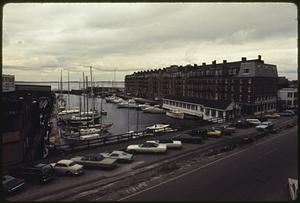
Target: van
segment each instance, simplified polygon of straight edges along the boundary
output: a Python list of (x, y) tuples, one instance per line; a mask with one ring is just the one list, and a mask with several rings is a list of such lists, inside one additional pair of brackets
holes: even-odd
[(258, 119), (246, 119), (247, 122), (251, 124), (256, 126), (261, 124), (261, 121)]

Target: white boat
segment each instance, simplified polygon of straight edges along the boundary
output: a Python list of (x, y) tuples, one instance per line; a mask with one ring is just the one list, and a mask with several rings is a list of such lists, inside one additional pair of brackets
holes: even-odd
[(137, 104), (134, 99), (129, 99), (128, 102), (128, 107), (131, 108), (136, 108)]
[(106, 102), (109, 103), (113, 103), (114, 100), (117, 99), (115, 96), (108, 96), (110, 97), (105, 97)]
[(296, 200), (297, 199), (298, 189), (298, 181), (297, 179), (289, 178), (288, 179), (288, 183), (290, 196), (292, 200)]
[(109, 128), (114, 124), (112, 123), (101, 123), (103, 124), (98, 124), (84, 125), (79, 126), (79, 129), (94, 128), (108, 129)]
[(142, 110), (149, 107), (151, 106), (148, 104), (139, 104), (137, 107), (137, 109)]
[(79, 132), (81, 135), (91, 134), (100, 133), (102, 129), (100, 128), (83, 128), (85, 129), (80, 129)]
[(178, 110), (169, 110), (171, 111), (167, 111), (166, 114), (168, 116), (173, 118), (184, 119), (184, 113)]
[(148, 113), (159, 113), (157, 114), (161, 113), (162, 114), (166, 112), (165, 110), (157, 107), (149, 106), (151, 107), (149, 107), (142, 109), (143, 112)]
[(90, 140), (97, 139), (101, 137), (99, 134), (95, 133), (95, 134), (82, 135), (78, 138), (81, 140)]
[(165, 130), (165, 129), (169, 128), (169, 124), (155, 124), (153, 125), (145, 128), (148, 130), (150, 130), (154, 132), (164, 132)]
[(72, 109), (68, 110), (64, 110), (58, 113), (58, 116), (68, 115), (69, 113), (69, 115), (72, 114), (78, 114), (79, 112), (79, 110), (77, 109)]
[(112, 99), (112, 103), (114, 103), (116, 104), (126, 101), (121, 98), (117, 98), (113, 100)]
[(126, 101), (122, 101), (124, 102), (117, 103), (117, 107), (120, 108), (128, 108), (129, 107), (129, 103)]

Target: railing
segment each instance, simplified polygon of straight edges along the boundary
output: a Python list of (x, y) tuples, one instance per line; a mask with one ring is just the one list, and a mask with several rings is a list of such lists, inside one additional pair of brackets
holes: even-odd
[(142, 131), (130, 133), (121, 134), (108, 136), (104, 136), (96, 139), (84, 140), (80, 140), (78, 136), (78, 138), (70, 138), (64, 137), (65, 141), (70, 143), (56, 145), (56, 152), (65, 153), (83, 150), (99, 146), (112, 144), (125, 142), (128, 141), (139, 139), (147, 136), (148, 137), (156, 136), (161, 134), (162, 133), (172, 132), (176, 129), (173, 129), (173, 131), (171, 131), (169, 127), (165, 127), (167, 128), (163, 128), (160, 132), (148, 131)]

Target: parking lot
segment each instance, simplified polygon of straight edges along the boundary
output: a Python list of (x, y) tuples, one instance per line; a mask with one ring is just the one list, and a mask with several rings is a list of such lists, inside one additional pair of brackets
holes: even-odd
[[(170, 149), (164, 154), (134, 154), (134, 162), (125, 164), (118, 164), (118, 168), (111, 170), (85, 169), (84, 175), (78, 176), (58, 176), (56, 177), (48, 183), (43, 184), (33, 183), (28, 183), (26, 188), (13, 196), (7, 198), (8, 200), (19, 201), (34, 200), (49, 195), (62, 192), (78, 186), (89, 184), (95, 181), (104, 180), (113, 177), (123, 175), (139, 168), (173, 158), (175, 158), (181, 155), (211, 146), (217, 143), (225, 143), (236, 142), (246, 136), (253, 136), (257, 133), (256, 129), (254, 127), (246, 129), (239, 129), (231, 136), (224, 136), (220, 138), (210, 138), (206, 140), (201, 144), (190, 144), (184, 143), (182, 149)], [(92, 153), (100, 153), (102, 152), (120, 149), (125, 149), (129, 144), (140, 143), (146, 140), (154, 140), (160, 138), (168, 138), (183, 132), (172, 132), (174, 133), (169, 133), (155, 137), (145, 137), (138, 140), (134, 140), (129, 142), (112, 145), (103, 146), (92, 149), (74, 153), (61, 155), (41, 161), (44, 163), (51, 163), (63, 159), (68, 159), (78, 155), (82, 155)], [(284, 117), (279, 119), (269, 119), (274, 123), (276, 127), (284, 126), (292, 121), (290, 117)]]

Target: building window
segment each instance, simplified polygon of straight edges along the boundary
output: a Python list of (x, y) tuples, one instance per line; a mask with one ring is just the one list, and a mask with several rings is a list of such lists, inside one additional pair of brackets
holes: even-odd
[(234, 91), (234, 87), (232, 85), (231, 87), (231, 91), (233, 92)]
[(242, 79), (240, 79), (240, 84), (242, 84)]
[(205, 109), (205, 115), (209, 116), (209, 109)]
[(190, 109), (190, 104), (187, 104), (187, 109)]
[(244, 73), (249, 73), (249, 69), (244, 69)]
[(183, 107), (184, 108), (186, 108), (186, 104), (184, 102)]
[(251, 97), (252, 96), (248, 95), (248, 103), (252, 102), (251, 101)]
[(248, 87), (248, 93), (252, 92), (251, 91), (251, 87)]
[(288, 92), (288, 95), (287, 96), (291, 98), (292, 98), (293, 94), (294, 93)]
[(239, 89), (240, 92), (242, 92), (242, 86), (240, 86)]
[(242, 99), (242, 95), (239, 95), (239, 100), (241, 103)]
[(252, 82), (252, 80), (250, 79), (248, 79), (248, 84), (251, 84)]
[(213, 117), (217, 116), (216, 115), (216, 110), (212, 110), (211, 115)]

